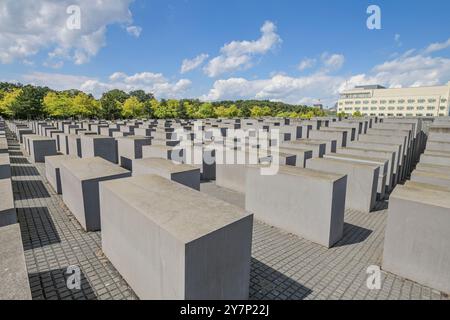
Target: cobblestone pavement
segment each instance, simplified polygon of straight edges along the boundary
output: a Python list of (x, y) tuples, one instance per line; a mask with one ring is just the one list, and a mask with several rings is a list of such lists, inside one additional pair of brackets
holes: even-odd
[[(386, 204), (380, 203), (378, 211), (369, 214), (353, 211), (346, 211), (344, 237), (334, 248), (328, 249), (255, 220), (254, 228), (250, 294), (250, 299), (445, 299), (446, 297), (438, 292), (391, 274), (383, 273), (382, 290), (370, 290), (366, 288), (367, 266), (380, 264), (386, 214), (385, 208)], [(101, 253), (101, 232), (84, 232), (79, 224), (45, 179), (45, 169), (43, 164), (30, 164), (16, 141), (9, 136), (8, 141), (11, 160), (13, 189), (21, 230), (32, 295), (33, 299), (137, 299), (134, 293), (107, 259)], [(243, 195), (217, 187), (212, 183), (203, 183), (201, 191), (243, 207), (244, 203)], [(66, 285), (67, 267), (73, 265), (80, 267), (82, 273), (80, 290), (69, 290)]]

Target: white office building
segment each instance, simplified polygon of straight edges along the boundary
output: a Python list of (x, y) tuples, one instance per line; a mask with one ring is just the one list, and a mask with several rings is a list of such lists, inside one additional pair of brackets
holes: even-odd
[(450, 116), (450, 81), (447, 85), (439, 86), (400, 88), (386, 88), (379, 85), (358, 86), (353, 89), (347, 90), (341, 93), (338, 103), (338, 112), (343, 112), (349, 114), (359, 111), (362, 115), (381, 116)]

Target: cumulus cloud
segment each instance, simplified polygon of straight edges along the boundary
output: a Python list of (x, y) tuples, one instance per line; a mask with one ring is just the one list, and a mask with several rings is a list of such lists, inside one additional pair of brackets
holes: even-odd
[(282, 41), (280, 37), (276, 32), (276, 25), (270, 21), (266, 21), (261, 28), (261, 36), (259, 39), (251, 41), (233, 41), (224, 45), (220, 51), (221, 54), (211, 59), (205, 67), (204, 72), (210, 77), (216, 77), (222, 74), (242, 69), (246, 69), (252, 66), (252, 58), (256, 55), (263, 55), (272, 49)]
[(132, 25), (127, 27), (126, 30), (129, 34), (137, 38), (139, 38), (139, 37), (141, 33), (142, 29), (141, 27)]
[(425, 50), (425, 53), (431, 53), (439, 51), (450, 47), (450, 37), (447, 41), (438, 43), (440, 42), (430, 44)]
[(299, 71), (303, 71), (307, 69), (309, 69), (315, 66), (316, 62), (316, 59), (312, 58), (305, 58), (299, 63), (298, 68)]
[(344, 55), (340, 54), (333, 54), (323, 53), (322, 56), (322, 61), (324, 65), (325, 68), (330, 71), (335, 71), (341, 69), (345, 61), (345, 59)]
[(311, 104), (320, 100), (326, 105), (332, 106), (337, 100), (341, 91), (352, 88), (357, 85), (372, 84), (380, 84), (391, 88), (424, 86), (444, 84), (450, 80), (450, 59), (442, 57), (433, 57), (415, 50), (409, 50), (399, 57), (376, 65), (368, 73), (355, 74), (347, 76), (331, 74), (331, 71), (339, 69), (343, 64), (345, 60), (343, 56), (338, 54), (322, 54), (323, 69), (309, 75), (298, 77), (276, 74), (266, 79), (250, 80), (243, 78), (233, 78), (217, 80), (209, 91), (199, 98), (204, 100), (241, 99), (265, 99), (290, 103)]
[(183, 74), (193, 70), (197, 68), (203, 64), (204, 62), (209, 56), (208, 54), (203, 53), (192, 59), (185, 59), (183, 60), (180, 72), (181, 73)]
[[(129, 5), (134, 0), (99, 1), (85, 0), (61, 0), (57, 1), (47, 0), (1, 0), (0, 5), (0, 62), (4, 64), (30, 57), (42, 50), (50, 50), (49, 59), (67, 59), (79, 64), (87, 63), (106, 43), (105, 36), (108, 25), (115, 24), (132, 25), (132, 15), (129, 9)], [(68, 6), (77, 5), (80, 9), (80, 29), (69, 29), (66, 22), (74, 15), (73, 11), (66, 12)], [(135, 35), (137, 30), (133, 29)]]
[(122, 72), (115, 72), (105, 81), (92, 77), (54, 73), (34, 72), (23, 76), (22, 77), (21, 83), (28, 83), (41, 86), (47, 86), (53, 89), (59, 90), (78, 89), (91, 94), (98, 98), (106, 91), (114, 89), (120, 89), (127, 92), (140, 89), (153, 93), (159, 98), (181, 98), (186, 91), (191, 85), (191, 81), (187, 79), (181, 79), (174, 82), (170, 81), (160, 73), (145, 72), (128, 75)]

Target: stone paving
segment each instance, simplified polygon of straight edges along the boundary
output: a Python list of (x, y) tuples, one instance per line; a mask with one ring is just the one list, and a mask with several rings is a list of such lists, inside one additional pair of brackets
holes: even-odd
[[(367, 269), (370, 265), (380, 265), (386, 216), (386, 203), (379, 203), (377, 211), (369, 214), (355, 211), (346, 211), (344, 237), (335, 247), (328, 249), (255, 220), (254, 227), (250, 295), (252, 300), (265, 299), (447, 299), (446, 295), (389, 273), (382, 273), (382, 286), (380, 290), (369, 290), (366, 285)], [(45, 169), (43, 164), (32, 165), (23, 154), (16, 140), (8, 136), (9, 150), (12, 168), (14, 197), (19, 219), (33, 299), (137, 299), (132, 290), (101, 252), (101, 232), (84, 232), (79, 224), (45, 179)], [(241, 207), (245, 206), (242, 194), (221, 188), (212, 183), (202, 183), (201, 191)], [(66, 285), (67, 267), (73, 265), (79, 266), (82, 273), (81, 290), (69, 290)]]

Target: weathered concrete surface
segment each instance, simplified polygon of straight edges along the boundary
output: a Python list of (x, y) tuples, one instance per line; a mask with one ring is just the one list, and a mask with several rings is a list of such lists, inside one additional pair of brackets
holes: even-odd
[(389, 165), (388, 166), (389, 161), (386, 159), (371, 157), (362, 156), (349, 154), (342, 154), (336, 153), (334, 154), (324, 155), (324, 159), (333, 159), (346, 161), (360, 163), (366, 163), (370, 164), (379, 165), (380, 169), (379, 174), (377, 186), (377, 192), (380, 199), (384, 199), (386, 195), (386, 189), (388, 185), (387, 181)]
[(286, 142), (281, 144), (280, 148), (294, 149), (297, 148), (304, 150), (312, 150), (313, 154), (313, 157), (322, 157), (326, 153), (335, 152), (336, 146), (334, 146), (334, 150), (332, 152), (331, 148), (331, 144), (328, 152), (327, 149), (327, 143), (325, 142), (321, 142), (316, 140), (304, 139), (299, 139), (301, 140), (297, 140)]
[(183, 149), (179, 147), (175, 147), (163, 145), (153, 145), (149, 146), (143, 146), (142, 149), (143, 154), (143, 158), (161, 158), (175, 161), (181, 163), (185, 163), (185, 157)]
[(137, 176), (147, 174), (154, 174), (179, 183), (196, 190), (200, 190), (200, 169), (190, 165), (182, 164), (176, 164), (170, 160), (159, 158), (146, 158), (144, 159), (137, 159), (133, 160), (133, 170), (132, 175)]
[(309, 136), (309, 138), (313, 139), (330, 140), (336, 140), (337, 142), (337, 147), (344, 147), (346, 146), (348, 141), (350, 141), (347, 137), (347, 131), (339, 131), (338, 129), (334, 129), (334, 131), (331, 127), (330, 129), (324, 128), (325, 129), (318, 130), (314, 130), (310, 131)]
[(115, 164), (118, 163), (117, 152), (117, 147), (116, 140), (113, 138), (108, 136), (94, 135), (81, 135), (81, 157), (84, 158), (96, 157), (100, 157)]
[[(278, 150), (282, 153), (287, 154), (291, 154), (296, 156), (294, 166), (305, 168), (306, 162), (306, 160), (312, 158), (313, 156), (313, 149), (288, 148), (280, 147)], [(280, 164), (285, 165), (292, 165), (286, 161), (283, 164), (280, 160)]]
[(95, 231), (101, 229), (98, 187), (100, 181), (123, 178), (132, 176), (130, 172), (99, 157), (93, 158), (89, 158), (66, 160), (61, 163), (60, 171), (61, 181), (61, 185), (63, 192), (63, 200), (64, 202), (86, 231)]
[(376, 203), (377, 187), (380, 167), (381, 166), (367, 163), (353, 163), (346, 161), (331, 159), (327, 159), (313, 158), (306, 161), (306, 168), (332, 173), (347, 174), (346, 208), (349, 208), (366, 212), (370, 212), (374, 207)]
[(31, 294), (24, 254), (20, 228), (19, 224), (16, 223), (8, 226), (0, 227), (0, 279), (1, 283), (0, 288), (0, 300), (31, 300)]
[(102, 225), (102, 249), (105, 254), (141, 299), (248, 299), (249, 289), (251, 249), (253, 217), (239, 208), (156, 175), (145, 175), (119, 181), (101, 182), (100, 187), (100, 194)]
[(40, 162), (45, 162), (45, 156), (57, 155), (56, 144), (56, 140), (51, 138), (40, 136), (30, 136), (27, 138), (29, 144), (31, 161), (35, 163)]
[(118, 160), (120, 165), (124, 168), (131, 171), (132, 169), (132, 160), (137, 159), (143, 159), (143, 154), (142, 150), (143, 146), (151, 145), (151, 138), (140, 136), (128, 136), (126, 137), (121, 137), (117, 138)]
[(49, 183), (58, 194), (63, 194), (62, 190), (60, 173), (61, 163), (66, 160), (73, 159), (77, 159), (77, 156), (71, 155), (57, 155), (55, 156), (46, 156), (45, 161), (46, 177)]
[(11, 178), (11, 167), (9, 155), (8, 153), (0, 153), (0, 179), (6, 179)]
[(414, 170), (411, 175), (411, 180), (413, 181), (431, 184), (434, 184), (440, 186), (446, 187), (450, 187), (450, 167), (449, 170), (445, 171), (437, 172), (432, 172), (419, 169)]
[(246, 210), (254, 214), (256, 218), (270, 224), (327, 247), (330, 247), (341, 238), (343, 229), (347, 180), (345, 175), (327, 173), (319, 171), (287, 166), (281, 166), (276, 175), (261, 175), (259, 166), (248, 166), (246, 175), (245, 204)]
[(443, 190), (404, 186), (398, 186), (390, 196), (383, 256), (383, 269), (409, 279), (450, 294), (450, 194), (445, 187)]
[[(12, 224), (17, 223), (17, 215), (16, 210), (14, 204), (14, 198), (11, 180), (9, 177), (5, 179), (0, 179), (0, 227)], [(1, 248), (1, 241), (0, 246)]]

